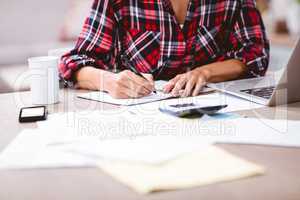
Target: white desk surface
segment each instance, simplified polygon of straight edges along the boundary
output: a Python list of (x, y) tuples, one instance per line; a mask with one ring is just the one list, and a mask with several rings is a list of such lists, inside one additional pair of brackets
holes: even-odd
[[(300, 148), (289, 148), (269, 147), (249, 145), (222, 145), (218, 145), (226, 150), (251, 161), (264, 165), (267, 169), (267, 173), (263, 176), (225, 183), (215, 184), (204, 187), (194, 188), (185, 190), (164, 192), (151, 194), (147, 196), (142, 196), (134, 192), (96, 168), (39, 170), (17, 171), (0, 171), (0, 200), (65, 200), (69, 199), (76, 200), (97, 200), (101, 199), (110, 200), (120, 199), (124, 200), (135, 199), (139, 200), (146, 199), (156, 199), (163, 200), (188, 198), (189, 200), (210, 199), (233, 199), (237, 200), (241, 199), (246, 200), (250, 199), (295, 200), (300, 200)], [(0, 152), (4, 149), (23, 128), (36, 128), (36, 124), (18, 124), (18, 113), (20, 107), (30, 105), (30, 92), (23, 92), (21, 93), (14, 93), (0, 94)], [(51, 113), (90, 109), (112, 109), (117, 107), (115, 106), (76, 98), (76, 91), (63, 89), (60, 96), (61, 103), (47, 107)], [(300, 103), (289, 105), (286, 109), (284, 106), (276, 108), (264, 108), (256, 110), (242, 111), (242, 114), (253, 117), (258, 116), (271, 119), (285, 117), (287, 108), (289, 119), (300, 120)]]

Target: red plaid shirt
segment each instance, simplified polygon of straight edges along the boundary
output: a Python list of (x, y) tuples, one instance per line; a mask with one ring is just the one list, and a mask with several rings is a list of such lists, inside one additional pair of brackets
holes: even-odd
[(268, 66), (269, 54), (269, 43), (267, 39), (261, 17), (255, 5), (255, 0), (222, 0), (210, 1), (190, 0), (186, 19), (182, 29), (176, 18), (170, 0), (95, 0), (89, 17), (86, 20), (76, 45), (72, 51), (63, 56), (59, 67), (61, 76), (66, 80), (73, 80), (74, 72), (85, 66), (91, 66), (105, 70), (116, 71), (127, 69), (129, 65), (144, 73), (152, 73), (156, 79), (170, 79), (176, 75), (209, 63), (231, 59), (237, 59), (245, 63), (248, 68), (247, 77), (255, 77), (264, 75)]

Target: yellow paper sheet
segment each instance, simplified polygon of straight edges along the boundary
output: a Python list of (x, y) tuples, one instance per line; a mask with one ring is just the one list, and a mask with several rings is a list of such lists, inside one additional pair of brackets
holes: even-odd
[(99, 163), (99, 167), (114, 178), (140, 193), (145, 194), (156, 191), (180, 189), (206, 185), (214, 183), (239, 179), (262, 174), (264, 173), (264, 168), (260, 166), (237, 157), (221, 149), (214, 146), (211, 146), (200, 152), (185, 155), (179, 158), (160, 165), (149, 165), (116, 161), (108, 161)]

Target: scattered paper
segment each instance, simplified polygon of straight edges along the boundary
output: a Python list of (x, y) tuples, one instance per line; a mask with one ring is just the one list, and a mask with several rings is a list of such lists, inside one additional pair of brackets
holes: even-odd
[[(40, 130), (26, 130), (19, 134), (16, 138), (0, 155), (0, 169), (25, 169), (48, 168), (85, 167), (99, 167), (116, 179), (132, 188), (136, 191), (144, 194), (155, 191), (180, 189), (205, 185), (223, 181), (229, 181), (261, 174), (265, 173), (263, 167), (254, 164), (236, 157), (222, 150), (212, 146), (187, 139), (182, 138), (160, 137), (149, 137), (139, 138), (135, 140), (110, 140), (106, 142), (97, 141), (75, 140), (60, 140), (55, 136), (51, 136)], [(91, 144), (91, 148), (87, 147)]]
[(51, 135), (45, 136), (43, 132), (36, 130), (25, 130), (18, 135), (6, 148), (0, 155), (0, 169), (21, 169), (44, 168), (54, 168), (77, 167), (86, 167), (97, 166), (95, 161), (77, 154), (72, 154), (70, 153), (47, 148), (47, 143), (50, 143), (56, 141)]
[[(96, 138), (101, 140), (118, 139), (125, 138), (134, 139), (141, 136), (189, 136), (193, 135), (206, 134), (206, 127), (208, 126), (215, 127), (215, 132), (217, 132), (222, 120), (237, 118), (241, 116), (235, 114), (231, 114), (224, 113), (212, 116), (208, 116), (206, 115), (201, 118), (188, 119), (184, 119), (164, 114), (159, 112), (149, 113), (144, 110), (141, 110), (137, 108), (127, 108), (117, 110), (81, 112), (73, 112), (61, 114), (58, 113), (50, 115), (47, 121), (38, 122), (39, 128), (49, 132), (56, 133), (62, 138), (64, 137), (91, 138)], [(212, 122), (216, 120), (218, 121), (218, 123)]]
[(59, 148), (65, 152), (70, 152), (94, 159), (118, 160), (121, 161), (142, 163), (149, 164), (160, 164), (166, 162), (189, 153), (203, 150), (213, 143), (207, 140), (200, 142), (191, 140), (187, 137), (163, 136), (146, 136), (144, 137), (138, 137), (134, 139), (121, 139), (98, 141), (80, 142), (82, 141), (62, 144), (51, 146), (55, 148)]
[(213, 143), (207, 141), (197, 142), (183, 138), (171, 136), (142, 136), (132, 139), (128, 138), (112, 139), (103, 140), (96, 137), (66, 136), (61, 131), (61, 136), (51, 134), (51, 130), (39, 129), (34, 130), (26, 130), (20, 133), (14, 140), (0, 155), (0, 168), (12, 169), (41, 168), (81, 167), (94, 166), (101, 160), (114, 160), (131, 161), (152, 164), (157, 164), (162, 163), (191, 152), (205, 148)]
[(300, 147), (300, 134), (299, 130), (300, 126), (300, 121), (286, 120), (274, 120), (254, 118), (235, 118), (237, 119), (223, 121), (223, 126), (224, 128), (222, 133), (218, 135), (214, 136), (212, 135), (203, 137), (200, 139), (205, 139), (212, 140), (218, 143), (226, 143), (243, 144), (266, 145), (276, 146), (291, 147)]
[(274, 120), (259, 118), (245, 118), (232, 114), (224, 113), (214, 116), (205, 116), (204, 118), (188, 119), (183, 119), (157, 112), (148, 107), (143, 106), (141, 107), (136, 107), (113, 113), (98, 112), (96, 111), (88, 113), (79, 113), (57, 114), (54, 118), (50, 117), (48, 121), (38, 123), (39, 127), (50, 130), (62, 130), (66, 135), (80, 137), (95, 137), (104, 140), (123, 138), (135, 139), (140, 136), (163, 136), (186, 137), (192, 138), (196, 141), (213, 141), (219, 143), (233, 143), (282, 146), (295, 147), (300, 147), (300, 136), (299, 131), (300, 125), (300, 121), (296, 121), (284, 119), (280, 120)]

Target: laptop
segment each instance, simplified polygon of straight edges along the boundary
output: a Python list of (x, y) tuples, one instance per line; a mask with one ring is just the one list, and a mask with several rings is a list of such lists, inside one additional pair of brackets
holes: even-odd
[(214, 83), (208, 84), (208, 87), (212, 88), (219, 91), (243, 98), (256, 103), (261, 104), (268, 106), (273, 106), (287, 104), (296, 102), (300, 101), (300, 39), (299, 39), (289, 59), (287, 64), (280, 74), (279, 76), (273, 76), (271, 75), (263, 77), (247, 79), (231, 81), (220, 83)]

